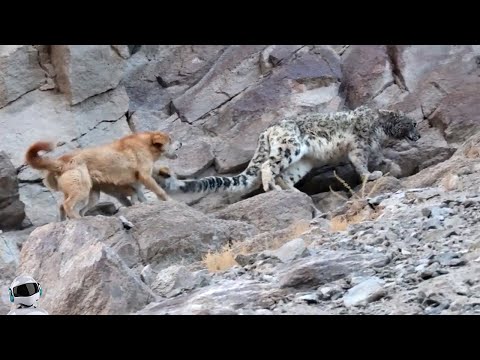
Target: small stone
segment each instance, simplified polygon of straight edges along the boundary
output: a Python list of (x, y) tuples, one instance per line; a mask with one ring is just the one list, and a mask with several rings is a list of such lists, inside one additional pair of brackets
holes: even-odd
[(386, 293), (383, 287), (384, 282), (378, 278), (373, 277), (367, 280), (366, 280), (347, 291), (343, 298), (344, 304), (347, 307), (351, 307), (365, 305), (371, 302), (378, 300), (383, 297)]
[(262, 253), (266, 255), (275, 257), (279, 259), (284, 263), (288, 263), (292, 261), (309, 255), (309, 251), (306, 247), (305, 241), (301, 238), (297, 238), (290, 241), (285, 244), (278, 249), (274, 250), (267, 250)]
[(153, 270), (152, 269), (150, 264), (147, 264), (142, 270), (140, 275), (143, 282), (148, 285), (152, 284), (152, 283), (154, 280), (155, 274)]
[(423, 208), (421, 211), (423, 216), (428, 217), (426, 218), (430, 217), (431, 213), (431, 210), (428, 208)]
[(119, 218), (122, 223), (124, 227), (124, 228), (129, 229), (133, 228), (134, 226), (134, 224), (129, 221), (122, 215), (120, 216), (119, 217)]
[(298, 303), (305, 302), (308, 304), (315, 304), (319, 302), (318, 295), (315, 293), (308, 293), (303, 295), (297, 294), (297, 295), (294, 301)]
[(256, 259), (256, 255), (249, 255), (237, 254), (234, 259), (240, 266), (246, 266), (255, 263)]
[(425, 229), (429, 230), (430, 229), (437, 229), (443, 227), (439, 218), (430, 218), (429, 220), (424, 223), (424, 225)]

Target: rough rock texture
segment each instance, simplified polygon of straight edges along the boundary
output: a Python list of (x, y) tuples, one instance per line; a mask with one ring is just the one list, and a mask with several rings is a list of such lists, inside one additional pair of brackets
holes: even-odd
[(40, 87), (45, 81), (45, 74), (39, 64), (38, 51), (31, 45), (0, 45), (0, 108), (16, 100), (23, 95)]
[(51, 314), (125, 314), (140, 309), (154, 299), (154, 295), (131, 269), (122, 258), (122, 253), (126, 247), (127, 254), (135, 250), (137, 246), (132, 238), (122, 230), (121, 222), (117, 219), (96, 217), (85, 220), (49, 224), (34, 230), (22, 247), (20, 272), (27, 273), (40, 281), (45, 289), (45, 295), (42, 299), (42, 306)]
[(77, 104), (92, 96), (103, 93), (116, 87), (123, 77), (125, 64), (124, 59), (125, 55), (121, 55), (118, 46), (108, 45), (53, 45), (51, 49), (51, 59), (57, 75), (56, 79), (59, 90), (66, 94), (69, 100), (71, 105)]
[[(245, 45), (0, 45), (0, 149), (4, 154), (0, 170), (0, 180), (8, 183), (0, 187), (0, 208), (13, 199), (18, 206), (13, 217), (0, 211), (0, 224), (14, 221), (21, 230), (1, 234), (0, 288), (8, 285), (12, 277), (27, 265), (51, 293), (43, 299), (50, 308), (56, 299), (63, 303), (54, 313), (96, 313), (341, 314), (474, 314), (479, 312), (477, 221), (480, 160), (478, 100), (480, 47), (475, 45)], [(326, 112), (365, 106), (400, 109), (416, 119), (422, 138), (413, 145), (405, 141), (390, 141), (382, 152), (397, 165), (382, 164), (378, 169), (391, 174), (360, 189), (360, 180), (350, 163), (315, 168), (296, 187), (304, 193), (254, 191), (249, 194), (180, 194), (173, 203), (160, 203), (151, 192), (145, 191), (148, 203), (121, 210), (117, 201), (103, 194), (96, 212), (77, 222), (55, 223), (62, 193), (52, 193), (41, 184), (41, 173), (23, 165), (26, 147), (37, 140), (54, 140), (59, 146), (51, 155), (108, 142), (131, 132), (162, 129), (184, 143), (176, 160), (161, 160), (181, 178), (239, 174), (252, 157), (260, 131), (285, 116), (314, 111)], [(207, 273), (206, 253), (223, 260), (223, 271)], [(354, 197), (334, 175), (334, 170), (358, 194)], [(128, 231), (116, 217), (123, 215), (134, 226)], [(68, 281), (72, 280), (94, 285), (77, 288)], [(65, 298), (57, 298), (60, 286), (66, 289)], [(22, 240), (36, 227), (45, 225), (35, 231), (26, 243)], [(330, 193), (330, 187), (350, 201)], [(103, 207), (108, 217), (96, 216)], [(129, 294), (119, 299), (119, 290)], [(3, 300), (0, 311), (9, 307)], [(377, 166), (371, 158), (370, 170)], [(36, 248), (43, 257), (32, 254)]]
[(243, 239), (256, 234), (258, 229), (244, 222), (214, 219), (199, 212), (180, 202), (160, 202), (156, 203), (141, 205), (123, 209), (118, 214), (123, 215), (135, 225), (130, 234), (137, 242), (142, 258), (149, 263), (153, 264), (159, 269), (182, 261), (182, 259), (187, 261), (200, 260), (207, 251), (216, 249), (226, 244), (230, 241)]
[(272, 192), (268, 192), (234, 204), (230, 205), (223, 210), (215, 214), (217, 217), (228, 220), (232, 220), (245, 221), (251, 223), (261, 231), (272, 231), (285, 228), (294, 223), (304, 219), (312, 219), (314, 216), (314, 208), (311, 199), (306, 195), (302, 193), (294, 191), (283, 191), (278, 193)]
[(10, 229), (20, 228), (25, 217), (25, 207), (24, 203), (20, 201), (18, 182), (16, 171), (5, 152), (0, 151), (0, 230), (12, 230)]

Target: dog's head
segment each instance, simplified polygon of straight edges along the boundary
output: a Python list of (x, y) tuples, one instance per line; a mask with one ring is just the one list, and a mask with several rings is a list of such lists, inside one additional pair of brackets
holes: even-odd
[(418, 131), (416, 121), (411, 118), (407, 116), (401, 111), (389, 110), (378, 110), (380, 116), (382, 120), (383, 129), (387, 135), (396, 139), (406, 139), (414, 142), (420, 139), (422, 137)]
[(174, 141), (170, 135), (164, 132), (156, 131), (158, 132), (151, 132), (150, 135), (152, 146), (155, 152), (157, 153), (158, 157), (164, 156), (170, 159), (177, 159), (177, 151), (182, 147), (182, 143), (178, 141)]

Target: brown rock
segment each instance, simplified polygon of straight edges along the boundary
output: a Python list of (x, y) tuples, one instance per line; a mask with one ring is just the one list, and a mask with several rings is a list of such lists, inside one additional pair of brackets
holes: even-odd
[(344, 53), (342, 66), (343, 76), (342, 88), (345, 92), (347, 106), (352, 109), (364, 104), (369, 100), (373, 98), (384, 89), (393, 83), (392, 68), (387, 51), (387, 46), (383, 45), (353, 45)]
[(240, 170), (250, 161), (256, 147), (259, 134), (270, 125), (285, 116), (307, 111), (336, 111), (341, 104), (337, 96), (339, 81), (338, 75), (320, 54), (309, 53), (303, 53), (296, 57), (288, 60), (286, 64), (274, 69), (269, 77), (248, 89), (243, 93), (220, 109), (218, 115), (208, 118), (204, 126), (210, 133), (217, 134), (221, 140), (215, 150), (215, 165), (218, 173), (227, 173)]
[(231, 241), (243, 239), (256, 234), (257, 230), (251, 225), (238, 221), (228, 221), (215, 219), (207, 216), (182, 203), (174, 201), (168, 202), (158, 202), (150, 204), (143, 204), (119, 210), (119, 215), (123, 215), (134, 224), (131, 234), (138, 243), (142, 258), (156, 268), (163, 268), (181, 261), (198, 261), (210, 250), (214, 250)]
[[(29, 274), (39, 281), (44, 289), (44, 295), (41, 306), (51, 314), (126, 314), (141, 309), (156, 298), (140, 279), (139, 275), (128, 267), (128, 255), (138, 247), (133, 240), (124, 230), (119, 219), (98, 216), (77, 220), (49, 224), (34, 230), (22, 247), (19, 271)], [(138, 257), (134, 263), (139, 262)]]

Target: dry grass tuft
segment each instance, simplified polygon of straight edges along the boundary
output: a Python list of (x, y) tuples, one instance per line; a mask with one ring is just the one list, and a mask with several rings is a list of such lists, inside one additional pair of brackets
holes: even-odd
[(377, 189), (382, 183), (385, 177), (389, 175), (389, 173), (384, 174), (381, 178), (376, 180), (368, 193), (366, 193), (367, 178), (363, 179), (361, 188), (356, 192), (334, 171), (334, 175), (351, 194), (351, 198), (348, 199), (336, 192), (330, 187), (330, 191), (335, 195), (340, 198), (347, 201), (347, 204), (345, 213), (332, 217), (330, 225), (330, 230), (335, 232), (347, 230), (348, 225), (359, 223), (366, 220), (373, 220), (377, 218), (381, 215), (381, 209), (374, 208), (369, 204), (367, 200)]
[(259, 234), (246, 240), (233, 242), (232, 244), (223, 246), (219, 251), (209, 252), (203, 257), (202, 262), (205, 267), (211, 272), (225, 271), (238, 264), (235, 260), (236, 255), (246, 255), (254, 253), (258, 253), (265, 250), (274, 250), (280, 247), (289, 241), (301, 236), (311, 230), (310, 222), (302, 220), (286, 228), (272, 232), (267, 232)]
[(238, 264), (236, 263), (234, 253), (230, 245), (226, 245), (219, 251), (213, 252), (213, 253), (209, 251), (203, 258), (202, 261), (203, 263), (210, 272), (224, 271)]

